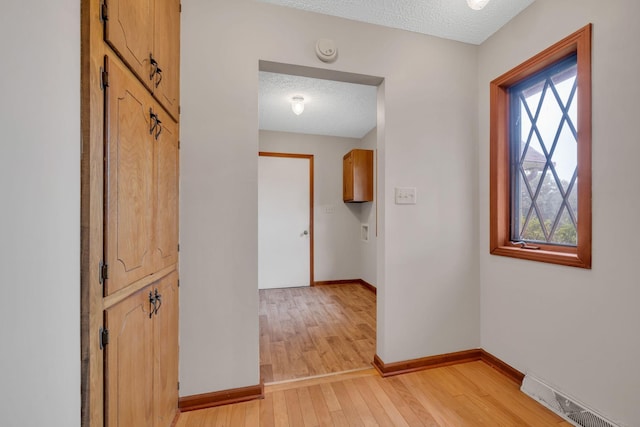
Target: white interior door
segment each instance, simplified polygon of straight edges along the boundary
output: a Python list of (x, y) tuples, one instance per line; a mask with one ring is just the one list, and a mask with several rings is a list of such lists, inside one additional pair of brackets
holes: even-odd
[(311, 224), (311, 157), (281, 157), (260, 155), (258, 170), (258, 269), (258, 279), (259, 289), (310, 286), (311, 276)]

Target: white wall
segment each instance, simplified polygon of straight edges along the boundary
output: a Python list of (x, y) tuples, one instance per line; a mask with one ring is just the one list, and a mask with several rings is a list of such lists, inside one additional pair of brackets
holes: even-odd
[(0, 94), (0, 127), (2, 131), (0, 146), (0, 194), (2, 198), (0, 213), (0, 281), (2, 292), (0, 299), (0, 412), (2, 425), (33, 427), (45, 426), (62, 427), (80, 426), (80, 285), (79, 281), (80, 235), (80, 4), (77, 0), (47, 1), (39, 0), (28, 2), (11, 0), (3, 2), (0, 18)]
[(314, 281), (353, 279), (360, 279), (360, 246), (359, 241), (360, 207), (342, 202), (342, 159), (345, 153), (360, 146), (360, 139), (266, 131), (259, 131), (259, 151), (287, 153), (314, 154)]
[(374, 152), (374, 201), (369, 203), (363, 203), (359, 205), (360, 213), (359, 218), (360, 224), (369, 224), (369, 241), (365, 241), (359, 240), (360, 266), (360, 273), (359, 277), (374, 286), (377, 286), (377, 260), (376, 207), (378, 202), (377, 181), (376, 165), (377, 147), (377, 129), (373, 128), (368, 134), (363, 137), (359, 148), (373, 150)]
[[(386, 287), (379, 300), (378, 353), (386, 363), (471, 348), (479, 346), (479, 299), (477, 247), (476, 158), (476, 47), (446, 40), (247, 0), (184, 0), (182, 17), (181, 234), (181, 395), (187, 395), (259, 383), (258, 356), (257, 239), (258, 63), (260, 59), (384, 77), (385, 120), (384, 133), (384, 182), (379, 183), (384, 239), (379, 238), (378, 287)], [(316, 60), (314, 48), (316, 39), (323, 37), (335, 39), (341, 53), (337, 62), (329, 65)], [(419, 202), (414, 206), (393, 205), (393, 188), (397, 186), (417, 186)]]
[[(531, 373), (623, 425), (638, 426), (640, 421), (638, 394), (640, 387), (640, 335), (637, 330), (640, 323), (638, 270), (640, 230), (637, 226), (640, 207), (640, 180), (638, 132), (638, 106), (640, 87), (638, 83), (640, 26), (636, 23), (640, 12), (640, 3), (634, 0), (597, 1), (593, 0), (538, 0), (482, 45), (479, 52), (479, 157), (481, 304), (481, 342), (483, 348), (522, 371)], [(593, 239), (593, 270), (587, 270), (544, 264), (489, 255), (489, 140), (489, 81), (585, 25), (593, 23)]]

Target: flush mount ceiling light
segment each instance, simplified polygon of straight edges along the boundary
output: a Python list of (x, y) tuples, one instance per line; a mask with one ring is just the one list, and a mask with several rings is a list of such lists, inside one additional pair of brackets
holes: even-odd
[(468, 5), (471, 9), (476, 10), (480, 10), (485, 7), (489, 0), (467, 0)]
[(294, 96), (291, 101), (291, 103), (292, 111), (297, 115), (301, 115), (304, 110), (305, 106), (304, 105), (304, 98), (301, 96)]

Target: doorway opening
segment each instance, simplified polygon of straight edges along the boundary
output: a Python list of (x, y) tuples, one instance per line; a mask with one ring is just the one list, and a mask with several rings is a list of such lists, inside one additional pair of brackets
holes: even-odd
[[(258, 238), (260, 346), (261, 381), (267, 384), (370, 368), (376, 351), (378, 228), (377, 156), (381, 132), (382, 78), (264, 61), (260, 61), (260, 94)], [(343, 203), (343, 158), (354, 149), (371, 151), (374, 155), (373, 172), (374, 200), (363, 203)], [(304, 181), (305, 171), (294, 165), (308, 158), (312, 169), (310, 181)], [(292, 99), (298, 102), (301, 97), (306, 103), (302, 113), (293, 111)], [(308, 215), (302, 210), (305, 194), (310, 197)], [(296, 190), (307, 186), (311, 182), (310, 192), (292, 196)], [(310, 256), (300, 248), (309, 243)], [(301, 283), (305, 273), (309, 281)], [(301, 218), (310, 218), (306, 224)]]

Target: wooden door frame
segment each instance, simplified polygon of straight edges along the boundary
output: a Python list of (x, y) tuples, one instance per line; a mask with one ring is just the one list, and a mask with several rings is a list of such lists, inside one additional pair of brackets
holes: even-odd
[(266, 152), (260, 151), (258, 156), (267, 157), (290, 158), (305, 159), (309, 159), (309, 210), (310, 258), (309, 287), (314, 285), (314, 155), (310, 154), (278, 153), (280, 152)]

